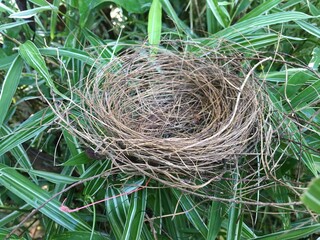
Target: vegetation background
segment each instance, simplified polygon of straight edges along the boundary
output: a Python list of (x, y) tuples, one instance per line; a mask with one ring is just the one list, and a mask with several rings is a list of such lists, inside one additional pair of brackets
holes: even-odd
[[(228, 0), (224, 1), (212, 0), (50, 0), (30, 0), (18, 7), (14, 0), (1, 0), (0, 5), (0, 73), (0, 238), (5, 238), (12, 230), (16, 230), (11, 239), (212, 239), (316, 239), (320, 229), (318, 214), (320, 212), (320, 183), (317, 177), (307, 189), (307, 185), (320, 172), (320, 119), (319, 115), (320, 85), (319, 71), (320, 57), (320, 18), (320, 2), (316, 0)], [(161, 39), (192, 40), (203, 46), (215, 46), (220, 41), (228, 42), (229, 46), (247, 56), (262, 52), (275, 58), (280, 54), (282, 62), (261, 66), (257, 73), (268, 84), (268, 92), (276, 109), (275, 119), (283, 118), (280, 124), (286, 127), (289, 138), (284, 138), (273, 154), (283, 162), (276, 174), (278, 179), (289, 184), (275, 186), (245, 197), (253, 202), (263, 199), (275, 204), (246, 206), (235, 202), (218, 202), (189, 195), (172, 188), (160, 187), (153, 181), (148, 185), (156, 187), (125, 194), (145, 184), (144, 178), (128, 179), (125, 185), (118, 177), (94, 178), (86, 182), (82, 180), (104, 173), (111, 167), (106, 161), (97, 161), (87, 154), (77, 139), (56, 123), (57, 117), (43, 98), (51, 99), (51, 91), (63, 91), (65, 84), (77, 84), (97, 61), (97, 57), (106, 61), (120, 52), (124, 47), (142, 43), (159, 44)], [(60, 210), (62, 199), (67, 198), (66, 205), (72, 207), (82, 206), (106, 197), (122, 195), (74, 213), (67, 213)], [(300, 201), (299, 197), (305, 189), (302, 200), (312, 211), (308, 210)], [(280, 203), (290, 203), (284, 207), (274, 207)], [(288, 186), (292, 186), (297, 194), (288, 191)], [(68, 189), (72, 183), (84, 183)], [(135, 184), (136, 188), (128, 187), (128, 183)], [(32, 217), (25, 219), (31, 213)]]

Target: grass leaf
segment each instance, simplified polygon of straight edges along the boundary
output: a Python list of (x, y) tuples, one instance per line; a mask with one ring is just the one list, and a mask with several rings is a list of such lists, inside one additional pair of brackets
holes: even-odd
[(54, 121), (55, 117), (52, 112), (51, 110), (45, 109), (41, 111), (40, 111), (33, 115), (23, 123), (14, 131), (5, 136), (0, 137), (0, 155), (2, 155), (3, 154), (22, 143), (25, 142), (41, 133)]
[(241, 22), (237, 23), (214, 34), (215, 37), (221, 37), (229, 39), (233, 39), (233, 38), (241, 36), (245, 34), (256, 32), (259, 29), (261, 29), (267, 26), (293, 21), (311, 18), (313, 17), (300, 12), (296, 12), (292, 11), (290, 12), (284, 12), (271, 14), (263, 16), (260, 16), (248, 19)]
[(269, 0), (264, 2), (257, 7), (253, 9), (253, 10), (246, 14), (240, 19), (237, 21), (239, 22), (250, 19), (254, 17), (256, 17), (264, 13), (277, 6), (281, 1), (282, 0)]
[(320, 29), (315, 25), (309, 23), (305, 21), (296, 21), (297, 24), (303, 29), (309, 33), (313, 35), (318, 38), (320, 38)]
[[(50, 38), (53, 39), (55, 38), (55, 34), (57, 22), (58, 15), (58, 11), (53, 11), (51, 12), (50, 25)], [(53, 6), (57, 8), (58, 8), (60, 4), (60, 0), (54, 0), (53, 2)]]
[(310, 209), (315, 212), (315, 213), (320, 214), (320, 198), (319, 200), (320, 192), (320, 178), (315, 178), (317, 179), (313, 179), (306, 190), (301, 197), (302, 202)]
[(21, 57), (17, 56), (13, 62), (7, 73), (3, 83), (2, 86), (0, 96), (0, 107), (1, 105), (0, 112), (0, 127), (1, 127), (6, 116), (16, 90), (20, 81), (20, 77), (22, 70), (23, 65), (23, 61)]
[(206, 238), (207, 240), (216, 239), (217, 236), (220, 230), (223, 218), (222, 217), (223, 206), (221, 202), (216, 201), (212, 201), (212, 203), (210, 211), (208, 215), (209, 222), (208, 225), (208, 234)]
[(15, 22), (11, 23), (3, 24), (0, 25), (0, 31), (3, 31), (9, 29), (14, 28), (18, 26), (26, 24), (32, 21), (18, 21), (20, 22)]
[(153, 0), (149, 13), (148, 18), (148, 38), (149, 42), (151, 45), (158, 46), (160, 42), (161, 35), (162, 17), (162, 9), (161, 5), (160, 0)]
[(147, 189), (144, 189), (133, 193), (130, 202), (130, 206), (128, 210), (126, 221), (122, 237), (120, 238), (123, 240), (137, 239), (141, 239), (141, 237), (140, 237), (144, 223), (144, 218), (146, 206), (147, 196)]
[(176, 12), (172, 6), (169, 0), (161, 0), (162, 6), (164, 10), (167, 14), (172, 20), (176, 26), (177, 30), (184, 32), (187, 36), (191, 37), (195, 37), (196, 36), (184, 22), (180, 20)]
[(34, 43), (28, 40), (23, 44), (19, 47), (19, 51), (22, 58), (32, 67), (46, 80), (47, 84), (51, 87), (54, 92), (62, 97), (67, 98), (67, 97), (62, 94), (55, 86), (53, 81), (50, 76), (48, 69), (43, 58), (40, 53), (38, 48), (36, 47)]
[(105, 234), (95, 233), (80, 231), (73, 231), (71, 232), (67, 232), (61, 233), (54, 235), (49, 239), (54, 240), (77, 240), (84, 239), (101, 240), (107, 240), (112, 239), (107, 235)]
[(228, 18), (225, 14), (221, 9), (224, 6), (220, 6), (218, 1), (216, 0), (206, 0), (206, 2), (213, 14), (217, 21), (223, 28), (227, 27), (228, 23)]
[(11, 18), (20, 18), (25, 19), (32, 17), (41, 12), (49, 10), (55, 11), (59, 10), (54, 6), (50, 5), (51, 6), (45, 6), (34, 8), (28, 10), (22, 11), (15, 13), (14, 13), (9, 16)]
[[(51, 197), (50, 194), (31, 182), (26, 178), (20, 174), (15, 170), (3, 164), (0, 164), (0, 183), (10, 191), (23, 200), (35, 208), (39, 207), (41, 205)], [(72, 214), (60, 211), (60, 207), (61, 203), (54, 199), (47, 203), (40, 211), (49, 218), (69, 230), (84, 230), (89, 231), (90, 229), (76, 214)]]
[(186, 215), (190, 221), (196, 228), (201, 234), (204, 238), (206, 238), (208, 233), (208, 229), (206, 225), (198, 212), (193, 201), (190, 197), (191, 196), (181, 194), (179, 191), (173, 188), (172, 187), (172, 192), (178, 201), (183, 210), (186, 211)]
[[(115, 235), (116, 239), (121, 239), (125, 225), (127, 213), (130, 206), (129, 203), (128, 196), (126, 195), (121, 195), (121, 196), (108, 200), (105, 202), (106, 206), (107, 214), (112, 231), (113, 234)], [(108, 187), (106, 193), (106, 198), (118, 195), (122, 193), (120, 190), (112, 187)]]
[(44, 55), (46, 56), (50, 56), (59, 57), (61, 56), (73, 58), (80, 60), (87, 64), (91, 65), (95, 65), (97, 62), (97, 60), (96, 60), (90, 56), (87, 52), (81, 50), (68, 48), (56, 48), (48, 47), (50, 48), (45, 48), (39, 49), (39, 52)]
[(311, 234), (318, 233), (320, 232), (320, 224), (316, 224), (308, 226), (294, 228), (284, 231), (276, 232), (271, 234), (267, 234), (267, 235), (254, 238), (254, 239), (259, 240), (280, 240), (278, 239), (286, 240), (290, 240), (303, 239), (306, 237), (310, 236)]

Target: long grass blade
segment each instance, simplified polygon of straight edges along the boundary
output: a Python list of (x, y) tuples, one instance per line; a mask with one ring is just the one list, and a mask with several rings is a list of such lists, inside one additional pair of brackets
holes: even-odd
[(64, 57), (68, 57), (80, 60), (87, 64), (91, 65), (95, 65), (97, 62), (97, 60), (96, 60), (90, 56), (87, 52), (81, 50), (68, 48), (56, 48), (48, 47), (50, 48), (45, 48), (39, 49), (39, 52), (44, 55), (47, 56), (51, 56), (58, 57), (62, 56)]
[(255, 32), (259, 29), (261, 29), (264, 27), (276, 24), (284, 23), (286, 22), (300, 20), (312, 18), (313, 17), (300, 12), (296, 12), (292, 11), (293, 12), (285, 12), (270, 14), (268, 15), (255, 17), (241, 22), (237, 23), (214, 34), (215, 37), (221, 37), (229, 39), (232, 39), (236, 37), (242, 36), (249, 33)]
[[(50, 25), (50, 38), (53, 39), (55, 38), (55, 34), (57, 22), (58, 15), (58, 11), (53, 11), (51, 12)], [(53, 6), (57, 8), (58, 8), (60, 4), (60, 0), (54, 0), (53, 2)]]
[[(29, 158), (25, 150), (21, 144), (18, 145), (10, 150), (10, 152), (14, 157), (19, 165), (24, 169), (28, 170), (32, 170), (33, 168)], [(11, 135), (12, 134), (12, 130), (8, 127), (5, 125), (4, 124), (0, 130), (0, 139), (5, 136)], [(33, 179), (36, 184), (37, 182), (37, 178), (32, 174), (30, 174), (31, 178)]]
[(282, 0), (269, 0), (264, 2), (257, 7), (255, 8), (251, 11), (243, 16), (238, 22), (239, 22), (250, 19), (254, 17), (256, 17), (266, 12), (267, 12), (278, 5), (281, 1)]
[(184, 22), (180, 20), (176, 12), (172, 6), (169, 0), (161, 0), (162, 6), (164, 10), (167, 14), (173, 21), (176, 26), (177, 30), (181, 31), (185, 33), (190, 37), (194, 37), (196, 36)]
[(3, 31), (9, 29), (14, 28), (18, 26), (26, 24), (32, 21), (18, 21), (20, 22), (15, 22), (11, 23), (3, 24), (0, 25), (0, 31)]
[(305, 21), (296, 21), (297, 24), (303, 29), (307, 32), (315, 36), (315, 37), (320, 38), (320, 29), (316, 26), (312, 24)]
[(161, 5), (160, 0), (153, 0), (152, 3), (149, 13), (148, 18), (148, 39), (150, 44), (154, 46), (158, 46), (160, 42), (161, 35), (162, 17), (162, 9)]
[(146, 206), (147, 196), (147, 189), (143, 189), (143, 190), (138, 191), (133, 194), (130, 201), (130, 206), (127, 215), (127, 217), (122, 237), (121, 239), (125, 240), (136, 239), (141, 239), (141, 234), (144, 223), (144, 219)]
[(20, 81), (20, 77), (22, 70), (23, 66), (23, 62), (22, 58), (18, 56), (19, 57), (16, 57), (7, 73), (2, 85), (0, 96), (0, 104), (1, 108), (0, 109), (0, 127), (1, 127), (6, 116), (16, 90)]
[(54, 92), (62, 97), (67, 99), (67, 97), (60, 92), (56, 87), (54, 84), (53, 80), (52, 80), (47, 67), (43, 58), (40, 53), (38, 48), (36, 47), (34, 43), (28, 40), (23, 44), (19, 47), (19, 50), (21, 57), (43, 77)]
[(59, 10), (56, 7), (51, 5), (52, 6), (44, 6), (30, 9), (30, 10), (21, 11), (16, 13), (11, 14), (9, 17), (12, 18), (28, 18), (32, 17), (41, 12), (49, 10), (55, 11)]
[(44, 110), (38, 112), (32, 116), (11, 133), (0, 138), (0, 155), (2, 155), (3, 154), (22, 143), (27, 141), (43, 132), (46, 128), (48, 128), (50, 124), (54, 121), (55, 117), (52, 112), (52, 111), (48, 109), (44, 109)]
[[(0, 183), (10, 191), (29, 204), (35, 208), (39, 207), (51, 197), (49, 193), (38, 186), (34, 184), (15, 170), (3, 164), (0, 164)], [(40, 209), (42, 213), (57, 223), (66, 228), (70, 230), (82, 230), (87, 231), (91, 229), (83, 222), (76, 214), (72, 214), (61, 211), (60, 208), (61, 203), (55, 199), (53, 199), (47, 203), (44, 207)]]
[(52, 236), (50, 239), (55, 240), (78, 240), (82, 239), (102, 240), (111, 240), (110, 236), (100, 233), (93, 233), (81, 231), (70, 231), (68, 232), (60, 233)]
[(207, 240), (216, 239), (216, 238), (219, 233), (223, 219), (222, 216), (223, 206), (221, 202), (213, 201), (211, 207), (210, 212), (208, 216), (209, 221), (208, 228), (208, 234), (206, 238)]
[(264, 236), (260, 236), (253, 239), (262, 240), (277, 240), (281, 239), (286, 240), (291, 240), (302, 239), (311, 235), (311, 234), (318, 233), (319, 233), (320, 225), (320, 224), (314, 224), (314, 225), (302, 227), (293, 228), (289, 230), (277, 232), (276, 233), (268, 234)]
[[(8, 239), (6, 238), (7, 234), (8, 234), (11, 232), (9, 231), (4, 229), (0, 229), (0, 239)], [(21, 238), (16, 235), (12, 235), (10, 238), (10, 240), (26, 240), (26, 238)]]
[(186, 195), (182, 195), (179, 191), (173, 188), (172, 187), (172, 191), (174, 195), (179, 202), (180, 205), (185, 212), (186, 210), (186, 213), (185, 213), (187, 217), (194, 226), (201, 234), (204, 238), (206, 238), (208, 233), (208, 229), (202, 218), (199, 213), (195, 207), (195, 203), (193, 201), (190, 197)]
[[(112, 231), (113, 234), (115, 235), (116, 239), (121, 239), (125, 225), (127, 213), (130, 207), (128, 197), (127, 195), (121, 195), (121, 196), (109, 200), (105, 202), (106, 205), (107, 215)], [(121, 190), (112, 187), (108, 187), (106, 193), (106, 198), (114, 196), (121, 194)]]
[(315, 212), (315, 213), (320, 214), (320, 198), (319, 200), (320, 192), (320, 178), (316, 178), (311, 182), (306, 190), (301, 197), (302, 202), (310, 209)]
[(222, 6), (219, 6), (219, 2), (216, 0), (206, 0), (206, 2), (213, 14), (218, 23), (224, 28), (228, 26), (228, 21), (229, 17), (225, 15), (225, 12), (221, 10)]

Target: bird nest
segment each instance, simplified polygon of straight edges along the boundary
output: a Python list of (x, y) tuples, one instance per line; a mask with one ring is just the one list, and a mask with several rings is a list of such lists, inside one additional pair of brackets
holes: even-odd
[(83, 85), (73, 91), (80, 103), (73, 106), (67, 114), (67, 128), (80, 137), (96, 154), (112, 161), (113, 166), (127, 173), (146, 175), (169, 185), (191, 188), (204, 182), (218, 181), (227, 174), (233, 172), (235, 168), (243, 168), (251, 162), (255, 147), (261, 136), (261, 123), (263, 116), (263, 107), (257, 82), (252, 69), (240, 58), (223, 56), (206, 50), (193, 53), (161, 49), (156, 50), (141, 46), (124, 51), (120, 56), (114, 58), (107, 64), (94, 71), (84, 80)]

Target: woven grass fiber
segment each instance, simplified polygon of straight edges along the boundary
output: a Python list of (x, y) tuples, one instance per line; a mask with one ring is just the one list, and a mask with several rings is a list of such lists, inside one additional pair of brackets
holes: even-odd
[(67, 111), (77, 111), (78, 118), (69, 119), (67, 128), (82, 139), (86, 146), (90, 147), (96, 154), (112, 161), (114, 167), (126, 173), (146, 175), (168, 185), (191, 189), (213, 181), (220, 181), (222, 177), (238, 168), (245, 169), (250, 163), (255, 155), (255, 147), (261, 138), (263, 115), (263, 99), (252, 68), (241, 58), (233, 56), (224, 56), (206, 49), (199, 50), (194, 53), (183, 51), (160, 49), (155, 50), (146, 46), (140, 46), (126, 50), (107, 64), (92, 72), (84, 81), (84, 85), (74, 90), (80, 101), (79, 105), (75, 105)]

